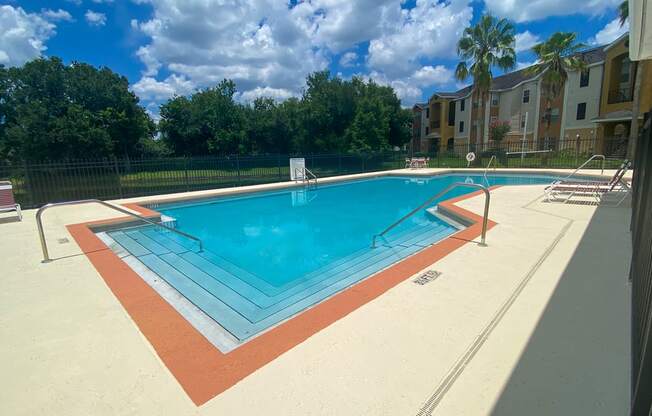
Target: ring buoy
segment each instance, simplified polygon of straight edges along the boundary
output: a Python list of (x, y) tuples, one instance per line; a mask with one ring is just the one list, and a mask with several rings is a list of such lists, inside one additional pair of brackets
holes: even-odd
[(476, 156), (474, 152), (469, 152), (468, 154), (467, 152), (466, 158), (467, 162), (471, 163), (472, 162), (476, 159)]

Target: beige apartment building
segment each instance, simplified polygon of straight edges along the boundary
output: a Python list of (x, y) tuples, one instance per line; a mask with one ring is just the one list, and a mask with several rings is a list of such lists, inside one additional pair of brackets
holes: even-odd
[[(541, 150), (554, 149), (580, 141), (596, 152), (622, 154), (626, 150), (632, 116), (632, 105), (635, 75), (637, 70), (643, 70), (643, 85), (650, 85), (652, 81), (652, 68), (640, 67), (628, 59), (626, 43), (627, 33), (611, 43), (586, 50), (580, 54), (586, 65), (585, 71), (571, 71), (561, 94), (552, 101), (542, 93), (542, 72), (537, 73), (530, 67), (511, 72), (494, 78), (486, 102), (481, 107), (477, 96), (469, 86), (456, 92), (433, 93), (426, 106), (430, 117), (420, 139), (418, 149), (423, 152), (481, 149), (493, 145), (489, 140), (489, 123), (497, 120), (509, 123), (510, 130), (503, 142), (511, 149)], [(652, 88), (641, 88), (641, 108), (649, 108), (652, 104)]]

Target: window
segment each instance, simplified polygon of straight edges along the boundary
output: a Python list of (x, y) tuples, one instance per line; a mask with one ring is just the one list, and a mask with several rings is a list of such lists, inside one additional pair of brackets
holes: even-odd
[(430, 112), (430, 108), (428, 108), (430, 107), (426, 108), (426, 118), (429, 118)]
[(560, 112), (559, 108), (552, 108), (550, 114), (550, 119), (551, 123), (559, 121), (560, 117)]
[(520, 128), (523, 129), (526, 127), (526, 115), (524, 114), (521, 115), (520, 124)]
[(580, 72), (580, 87), (587, 87), (589, 84), (590, 73), (588, 69)]
[(586, 115), (586, 103), (578, 103), (577, 108), (577, 112), (576, 119), (579, 120), (584, 120)]
[(464, 121), (460, 121), (459, 126), (459, 131), (460, 133), (464, 132)]
[(454, 126), (455, 124), (455, 102), (449, 102), (449, 105), (448, 110), (449, 108), (448, 115), (448, 125), (450, 126)]
[(498, 106), (499, 104), (499, 95), (494, 93), (492, 93), (491, 96), (491, 106)]
[(626, 57), (624, 57), (621, 64), (620, 83), (628, 83), (630, 78), (631, 66), (631, 61)]
[(425, 128), (425, 134), (428, 135), (429, 133), (429, 128), (427, 125)]
[(528, 89), (527, 89), (523, 91), (523, 95), (522, 102), (525, 103), (529, 103), (530, 94), (530, 90)]
[(465, 99), (462, 99), (460, 103), (460, 111), (465, 111)]

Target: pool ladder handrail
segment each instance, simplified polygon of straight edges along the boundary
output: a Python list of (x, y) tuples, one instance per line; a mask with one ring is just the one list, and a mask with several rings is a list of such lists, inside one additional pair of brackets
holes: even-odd
[(575, 175), (578, 172), (592, 161), (597, 158), (601, 158), (602, 159), (601, 170), (601, 176), (604, 172), (604, 170), (606, 159), (605, 155), (599, 154), (594, 154), (577, 168), (570, 174), (569, 175), (565, 177), (560, 179), (560, 180), (564, 181), (569, 179)]
[(41, 246), (43, 254), (43, 263), (51, 261), (48, 250), (42, 223), (42, 218), (43, 212), (50, 208), (61, 206), (76, 205), (92, 203), (96, 203), (112, 209), (119, 212), (138, 219), (155, 226), (157, 226), (169, 231), (198, 242), (200, 251), (203, 251), (203, 244), (200, 239), (192, 235), (176, 229), (169, 227), (140, 215), (134, 213), (120, 207), (98, 199), (88, 199), (84, 200), (80, 200), (54, 203), (49, 203), (39, 208), (36, 214), (36, 219)]
[[(494, 155), (492, 155), (484, 171), (483, 178), (484, 176), (484, 180), (488, 183), (487, 184), (489, 183), (487, 177), (487, 172), (489, 169), (492, 163), (496, 161), (496, 156)], [(496, 168), (495, 162), (494, 165), (493, 171), (495, 172)]]
[(480, 246), (486, 246), (486, 235), (488, 220), (488, 216), (490, 201), (490, 193), (488, 188), (482, 185), (478, 184), (462, 182), (457, 182), (450, 185), (442, 191), (436, 194), (389, 226), (380, 233), (373, 236), (371, 249), (376, 248), (376, 239), (383, 236), (398, 225), (430, 204), (435, 200), (446, 194), (451, 190), (457, 187), (469, 187), (481, 189), (485, 195), (485, 201)]
[[(316, 187), (317, 183), (317, 176), (307, 168), (303, 167), (296, 167), (295, 170), (295, 177), (301, 177), (302, 182), (310, 184), (311, 176), (314, 181), (314, 184)], [(303, 174), (301, 176), (297, 175), (298, 172), (301, 172)]]

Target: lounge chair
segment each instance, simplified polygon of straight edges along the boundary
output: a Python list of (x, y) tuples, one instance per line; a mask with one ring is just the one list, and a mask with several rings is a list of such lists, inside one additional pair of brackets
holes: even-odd
[(13, 194), (13, 190), (11, 182), (4, 181), (0, 181), (0, 212), (5, 212), (16, 211), (18, 217), (21, 222), (22, 220), (22, 214), (20, 205), (15, 202)]
[(630, 190), (629, 185), (622, 179), (631, 166), (631, 162), (625, 161), (615, 173), (609, 181), (581, 181), (564, 179), (557, 181), (545, 188), (546, 200), (549, 202), (570, 202), (573, 197), (578, 196), (587, 196), (595, 198), (598, 203), (602, 201), (605, 195), (614, 192), (621, 192), (625, 195), (619, 200), (618, 205), (622, 202)]

